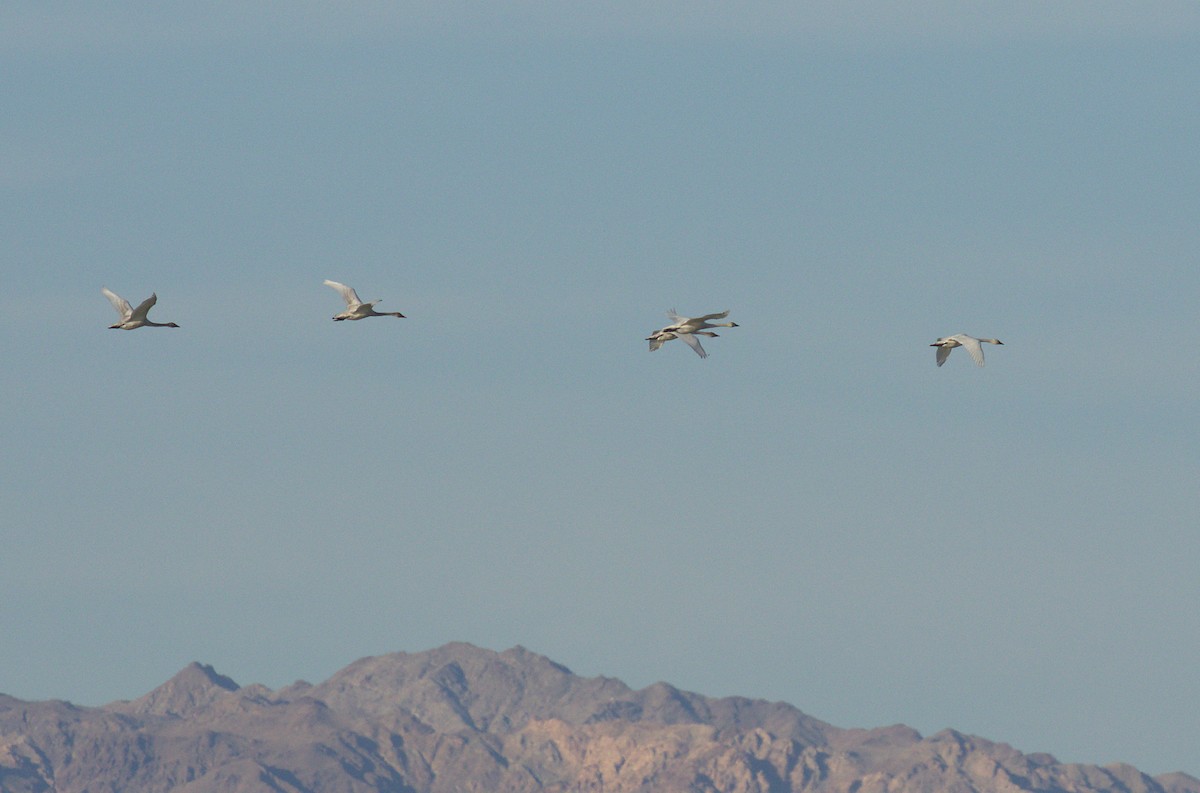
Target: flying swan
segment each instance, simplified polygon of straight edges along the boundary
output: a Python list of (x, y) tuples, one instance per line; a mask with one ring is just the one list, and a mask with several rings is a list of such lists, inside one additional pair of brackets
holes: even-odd
[(672, 324), (653, 332), (647, 339), (650, 343), (650, 351), (655, 351), (668, 341), (678, 338), (683, 340), (702, 358), (708, 357), (696, 335), (703, 335), (716, 338), (718, 334), (704, 330), (708, 328), (727, 327), (738, 327), (737, 323), (732, 322), (722, 323), (712, 323), (708, 320), (724, 318), (729, 314), (729, 310), (694, 318), (684, 317), (678, 314), (674, 308), (667, 312), (668, 318), (672, 320)]
[(152, 321), (147, 318), (148, 311), (157, 303), (157, 297), (155, 293), (138, 305), (136, 309), (132, 308), (128, 301), (103, 286), (101, 292), (109, 301), (120, 316), (120, 320), (108, 328), (130, 330), (142, 327), (164, 327), (179, 328), (175, 322), (159, 323)]
[(998, 345), (1003, 345), (1000, 340), (989, 338), (977, 338), (961, 333), (952, 336), (940, 338), (930, 345), (938, 348), (936, 355), (936, 362), (939, 367), (944, 364), (953, 348), (961, 346), (967, 351), (978, 366), (984, 366), (984, 356), (980, 342)]
[(730, 310), (694, 318), (689, 318), (678, 315), (674, 308), (666, 313), (668, 317), (672, 320), (673, 324), (663, 329), (663, 331), (688, 333), (694, 333), (698, 330), (721, 327), (738, 327), (737, 323), (732, 322), (722, 323), (711, 323), (707, 320), (726, 318)]
[(390, 316), (404, 318), (403, 314), (399, 312), (378, 312), (374, 310), (374, 306), (381, 301), (377, 300), (366, 302), (361, 301), (353, 288), (331, 280), (324, 280), (323, 284), (337, 290), (346, 302), (347, 310), (334, 316), (333, 321), (358, 320), (374, 316)]
[(681, 339), (686, 343), (702, 358), (706, 358), (707, 354), (695, 336), (700, 335), (716, 338), (719, 334), (709, 331), (698, 331), (694, 334), (684, 333), (675, 331), (659, 330), (646, 339), (649, 343), (649, 350), (653, 352), (657, 350), (668, 341), (676, 339)]

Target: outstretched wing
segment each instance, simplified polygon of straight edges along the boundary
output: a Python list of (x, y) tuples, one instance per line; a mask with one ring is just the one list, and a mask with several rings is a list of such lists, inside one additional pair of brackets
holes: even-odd
[(156, 293), (152, 293), (152, 295), (141, 303), (134, 309), (130, 318), (136, 320), (145, 320), (150, 309), (156, 304), (157, 298)]
[(705, 315), (695, 319), (702, 321), (706, 321), (714, 319), (719, 319), (727, 317), (730, 312), (729, 310), (723, 311), (723, 312)]
[(980, 342), (976, 339), (972, 337), (965, 337), (960, 337), (960, 341), (962, 345), (970, 355), (976, 364), (981, 367), (984, 366), (984, 356)]
[(936, 362), (939, 367), (943, 365), (947, 359), (953, 347), (943, 345), (938, 347), (936, 353)]
[(330, 280), (326, 279), (323, 283), (339, 292), (349, 308), (353, 308), (362, 303), (354, 289), (346, 285)]
[(675, 324), (681, 324), (687, 321), (688, 318), (680, 316), (676, 311), (676, 309), (672, 308), (666, 312), (667, 317)]
[(691, 334), (684, 333), (680, 334), (677, 334), (677, 338), (681, 339), (686, 343), (702, 358), (708, 358), (707, 354), (696, 337)]
[(101, 292), (106, 297), (123, 320), (130, 318), (132, 314), (132, 308), (126, 300), (103, 286)]

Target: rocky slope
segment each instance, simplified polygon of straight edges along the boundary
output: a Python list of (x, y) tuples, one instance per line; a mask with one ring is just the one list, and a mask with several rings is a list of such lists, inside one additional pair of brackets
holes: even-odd
[(99, 708), (80, 708), (64, 702), (25, 702), (0, 695), (0, 793), (288, 792), (519, 793), (552, 791), (778, 793), (845, 791), (849, 793), (941, 793), (1044, 791), (1048, 793), (1200, 793), (1200, 780), (1179, 773), (1152, 778), (1131, 767), (1061, 764), (1047, 754), (1023, 755), (1008, 746), (948, 730), (926, 738), (903, 726), (866, 730), (839, 730), (784, 704), (736, 698), (711, 699), (660, 683), (636, 692), (615, 679), (578, 677), (562, 666), (518, 647), (499, 654), (462, 643), (427, 651), (358, 660), (317, 686), (301, 682), (274, 692), (260, 685), (242, 687), (206, 666), (194, 663), (144, 697)]

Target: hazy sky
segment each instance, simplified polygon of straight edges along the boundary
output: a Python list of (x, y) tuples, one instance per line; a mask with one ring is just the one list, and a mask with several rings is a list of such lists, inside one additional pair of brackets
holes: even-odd
[[(22, 1), (0, 7), (0, 386), (4, 437), (0, 461), (0, 692), (95, 705), (144, 693), (196, 659), (245, 684), (320, 680), (358, 657), (461, 640), (500, 650), (520, 643), (584, 674), (785, 701), (838, 726), (952, 727), (1073, 762), (1129, 762), (1148, 772), (1200, 771), (1200, 576), (1200, 433), (1197, 428), (1200, 175), (1200, 4), (996, 3), (702, 3), (287, 3), (127, 4), (117, 9)], [(675, 341), (651, 355), (643, 339), (673, 306), (688, 315), (729, 309), (740, 326), (706, 342), (707, 361)], [(342, 280), (409, 318), (333, 324), (342, 303), (322, 279)], [(182, 329), (117, 331), (101, 285), (137, 302), (157, 290), (153, 317)], [(929, 342), (956, 331), (1001, 338), (981, 370), (960, 350), (939, 370)]]

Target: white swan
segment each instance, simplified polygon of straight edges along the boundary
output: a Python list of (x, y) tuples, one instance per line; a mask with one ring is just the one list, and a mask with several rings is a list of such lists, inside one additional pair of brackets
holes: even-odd
[(936, 358), (937, 366), (942, 366), (945, 362), (953, 348), (961, 346), (967, 351), (978, 366), (984, 366), (984, 356), (980, 342), (998, 345), (1003, 345), (1000, 340), (989, 338), (977, 338), (962, 333), (937, 339), (931, 346), (938, 347)]
[(175, 322), (157, 323), (147, 318), (148, 311), (157, 303), (156, 293), (154, 293), (135, 308), (132, 308), (128, 301), (103, 286), (101, 292), (108, 299), (120, 316), (120, 321), (110, 326), (109, 329), (121, 329), (130, 330), (146, 326), (151, 327), (164, 327), (179, 328)]
[(717, 333), (708, 332), (702, 329), (721, 327), (738, 327), (737, 323), (710, 323), (709, 320), (725, 318), (728, 314), (729, 310), (694, 318), (684, 317), (678, 314), (674, 308), (667, 312), (667, 316), (672, 320), (672, 324), (653, 332), (647, 339), (650, 343), (650, 351), (655, 351), (668, 341), (678, 338), (684, 340), (702, 359), (708, 356), (695, 335), (704, 335), (717, 338)]
[(700, 335), (716, 338), (719, 334), (709, 331), (698, 331), (694, 334), (685, 333), (663, 329), (655, 332), (648, 338), (649, 344), (649, 350), (653, 352), (670, 340), (681, 339), (686, 343), (702, 358), (708, 358), (707, 354), (695, 336)]
[(674, 324), (662, 330), (667, 331), (689, 333), (694, 333), (698, 330), (721, 327), (738, 327), (737, 323), (732, 322), (724, 323), (711, 323), (707, 320), (726, 318), (730, 310), (694, 318), (683, 317), (677, 314), (674, 308), (666, 313)]
[(404, 318), (403, 314), (399, 312), (376, 312), (373, 306), (382, 301), (378, 300), (367, 302), (361, 301), (353, 288), (331, 280), (324, 280), (323, 284), (337, 290), (346, 302), (347, 310), (334, 316), (333, 321), (358, 320), (373, 316), (390, 316)]

